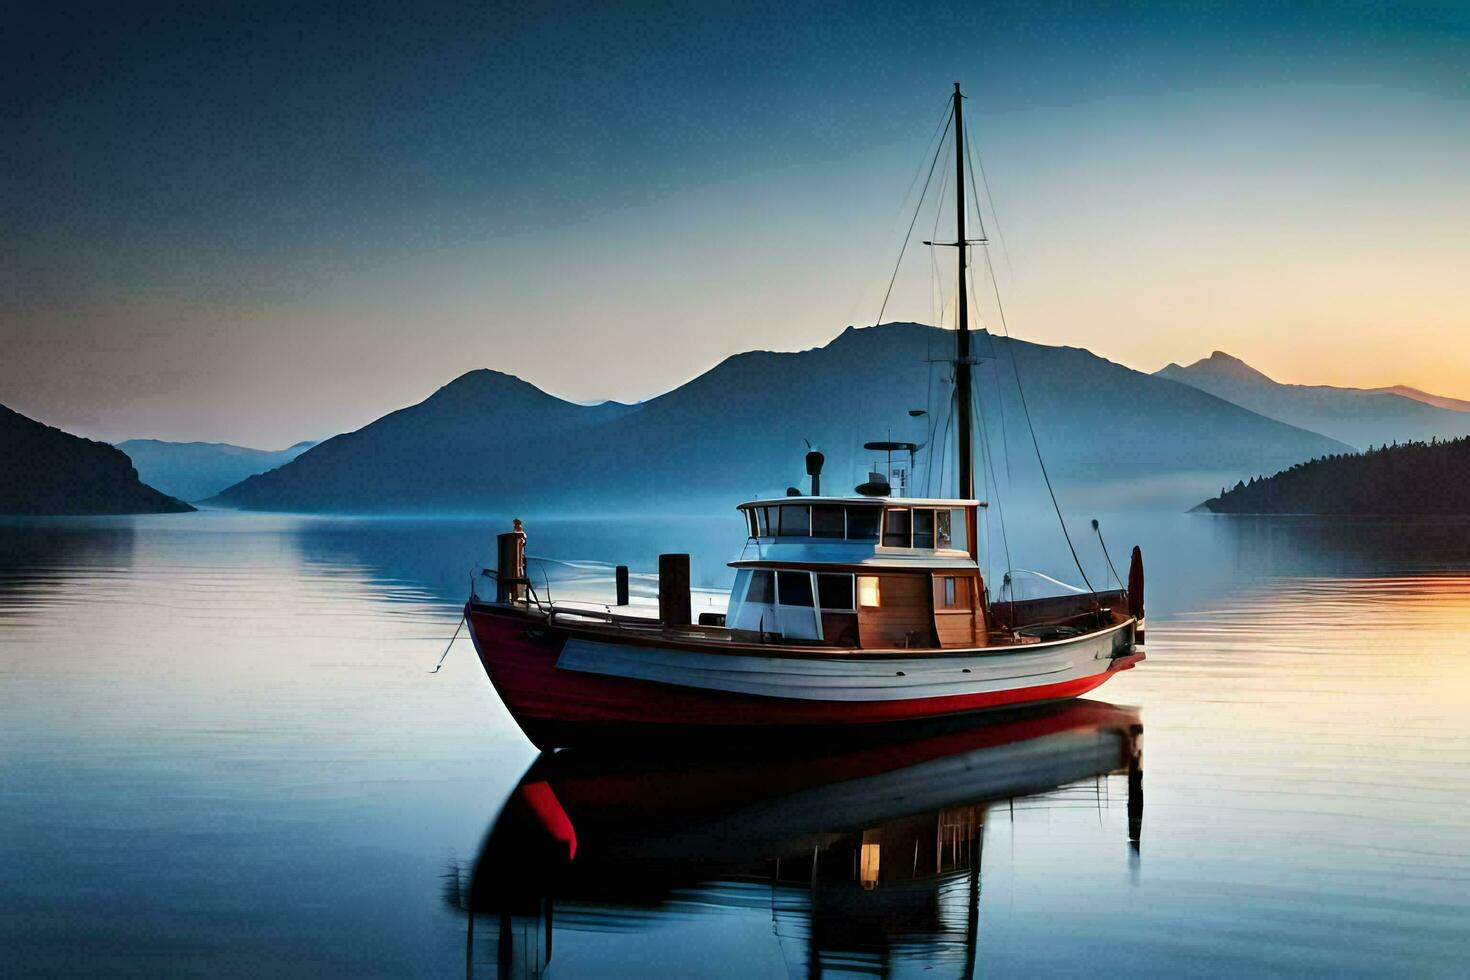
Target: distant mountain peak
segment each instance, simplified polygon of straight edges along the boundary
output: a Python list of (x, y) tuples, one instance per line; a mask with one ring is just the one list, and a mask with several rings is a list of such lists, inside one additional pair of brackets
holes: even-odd
[(1173, 363), (1157, 372), (1157, 376), (1195, 387), (1258, 413), (1363, 448), (1392, 441), (1456, 438), (1470, 433), (1470, 403), (1459, 403), (1407, 389), (1363, 389), (1278, 382), (1228, 353), (1217, 351), (1185, 368)]
[(1219, 350), (1215, 350), (1209, 356), (1194, 363), (1184, 370), (1206, 370), (1218, 376), (1226, 376), (1241, 380), (1275, 382), (1269, 376), (1251, 366), (1239, 358)]

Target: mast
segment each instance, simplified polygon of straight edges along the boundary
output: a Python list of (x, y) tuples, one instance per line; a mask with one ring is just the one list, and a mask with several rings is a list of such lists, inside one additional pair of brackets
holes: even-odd
[(958, 328), (956, 368), (956, 391), (958, 422), (958, 459), (959, 481), (958, 495), (962, 499), (974, 499), (972, 447), (972, 362), (969, 333), (966, 270), (967, 261), (966, 218), (964, 192), (965, 180), (965, 150), (960, 83), (955, 82), (953, 99), (956, 169), (955, 179), (957, 228), (956, 243), (958, 256), (957, 319)]

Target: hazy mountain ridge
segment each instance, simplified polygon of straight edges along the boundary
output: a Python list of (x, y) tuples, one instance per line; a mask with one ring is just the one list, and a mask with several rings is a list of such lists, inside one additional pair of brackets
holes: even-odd
[(1470, 436), (1442, 442), (1417, 442), (1380, 448), (1359, 454), (1342, 454), (1314, 459), (1291, 467), (1267, 478), (1241, 482), (1198, 506), (1213, 513), (1254, 514), (1403, 515), (1470, 515)]
[(1447, 410), (1470, 413), (1470, 400), (1459, 399), (1427, 392), (1420, 389), (1405, 385), (1395, 385), (1387, 387), (1375, 388), (1366, 390), (1397, 395)]
[(1360, 449), (1386, 442), (1453, 438), (1470, 434), (1470, 413), (1424, 400), (1454, 401), (1420, 393), (1418, 398), (1390, 389), (1362, 389), (1280, 383), (1221, 350), (1186, 367), (1172, 362), (1154, 375), (1190, 385), (1255, 412), (1333, 438)]
[(225, 443), (179, 442), (151, 439), (131, 439), (115, 445), (128, 455), (145, 483), (182, 500), (203, 500), (248, 477), (284, 464), (318, 443), (304, 440), (282, 450), (262, 450)]
[[(807, 438), (829, 457), (823, 485), (828, 492), (849, 493), (872, 461), (862, 442), (882, 438), (925, 440), (925, 424), (946, 429), (949, 381), (930, 385), (931, 376), (945, 375), (954, 334), (923, 325), (898, 323), (848, 330), (823, 347), (788, 353), (756, 351), (734, 355), (688, 383), (639, 405), (578, 406), (554, 397), (520, 379), (491, 370), (470, 371), (416, 405), (400, 409), (354, 432), (330, 439), (276, 470), (252, 477), (218, 495), (214, 503), (251, 509), (350, 512), (588, 509), (688, 512), (803, 483), (801, 460)], [(1165, 474), (1202, 474), (1179, 505), (1195, 502), (1226, 473), (1277, 468), (1308, 457), (1348, 448), (1331, 440), (1257, 415), (1197, 389), (1137, 372), (1077, 348), (1052, 348), (979, 334), (976, 348), (999, 356), (983, 363), (976, 386), (997, 461), (1006, 442), (1018, 474), (1032, 453), (1008, 358), (1015, 354), (1040, 442), (1055, 477), (1079, 483), (1126, 483)], [(930, 416), (916, 424), (906, 412), (928, 407)]]
[(113, 446), (75, 436), (0, 406), (0, 514), (23, 515), (115, 514), (188, 512), (195, 508), (142, 483), (129, 457)]

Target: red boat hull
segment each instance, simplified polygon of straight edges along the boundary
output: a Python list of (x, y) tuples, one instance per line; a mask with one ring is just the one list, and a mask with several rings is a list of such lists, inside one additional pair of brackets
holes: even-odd
[(776, 729), (833, 727), (905, 722), (1075, 698), (1098, 687), (1119, 671), (1130, 667), (1144, 656), (1140, 653), (1098, 662), (1097, 673), (1012, 689), (945, 696), (876, 700), (812, 700), (737, 693), (557, 668), (557, 663), (569, 636), (515, 611), (469, 605), (466, 613), (471, 635), (484, 669), (513, 717), (532, 740), (542, 747), (571, 745), (577, 732), (645, 732), (684, 729)]

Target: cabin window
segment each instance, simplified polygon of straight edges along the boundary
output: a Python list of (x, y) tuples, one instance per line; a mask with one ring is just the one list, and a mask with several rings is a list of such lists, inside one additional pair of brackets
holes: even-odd
[(769, 571), (757, 570), (752, 573), (745, 599), (747, 603), (770, 604), (775, 603), (775, 590), (773, 574)]
[(769, 507), (761, 507), (756, 509), (758, 516), (758, 524), (761, 536), (774, 536), (776, 532), (774, 520), (775, 516), (774, 509)]
[(852, 611), (854, 607), (854, 577), (849, 574), (818, 573), (816, 577), (819, 606), (824, 610), (839, 611)]
[(807, 505), (783, 505), (778, 508), (779, 512), (779, 528), (778, 535), (783, 536), (810, 536), (811, 532), (810, 514), (811, 508)]
[(760, 536), (760, 530), (757, 517), (757, 509), (753, 508), (748, 508), (745, 512), (749, 528), (749, 537), (756, 537)]
[(885, 547), (911, 548), (911, 511), (907, 508), (893, 508), (885, 511), (884, 518), (884, 529), (882, 542)]
[(946, 546), (956, 550), (965, 551), (969, 550), (968, 531), (968, 523), (967, 510), (963, 508), (953, 508), (948, 512), (951, 530), (950, 543)]
[(935, 511), (928, 509), (921, 509), (915, 508), (912, 513), (913, 547), (917, 548), (930, 549), (934, 548), (935, 532)]
[(813, 607), (813, 598), (810, 574), (806, 572), (780, 571), (777, 575), (779, 604), (789, 606)]
[(845, 534), (845, 512), (843, 507), (828, 505), (814, 505), (812, 509), (811, 526), (811, 536), (816, 537), (842, 539)]
[(872, 843), (863, 842), (860, 848), (859, 878), (861, 886), (864, 890), (873, 890), (877, 888), (879, 882), (881, 862), (881, 844), (876, 842)]
[(944, 576), (941, 580), (941, 591), (938, 602), (939, 608), (950, 609), (968, 609), (970, 605), (970, 586), (968, 577)]
[(866, 608), (876, 608), (880, 606), (880, 593), (879, 578), (875, 576), (858, 576), (857, 581), (859, 605)]
[(939, 549), (949, 549), (953, 547), (952, 528), (953, 511), (946, 509), (935, 511), (935, 547)]
[(847, 540), (874, 541), (878, 540), (881, 511), (878, 507), (856, 507), (847, 509)]

